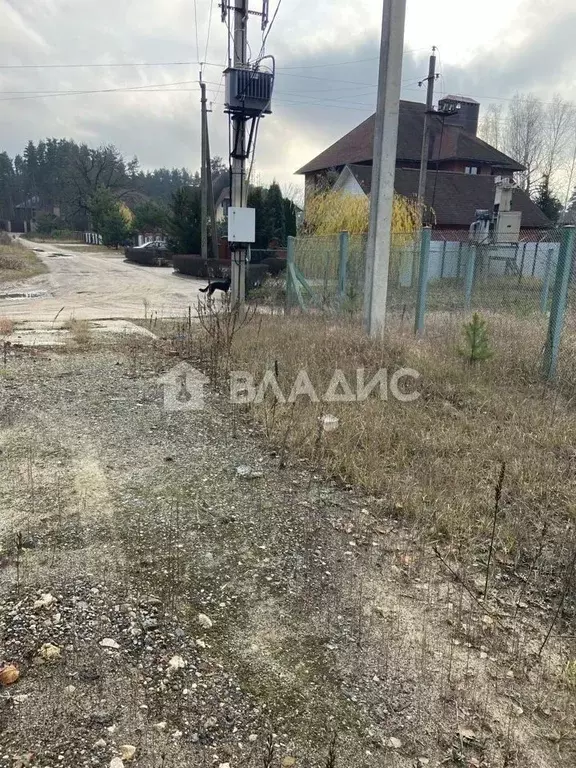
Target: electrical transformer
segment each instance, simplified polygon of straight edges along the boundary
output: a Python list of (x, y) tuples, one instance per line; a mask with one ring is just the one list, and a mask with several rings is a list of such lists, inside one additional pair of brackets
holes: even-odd
[(274, 75), (270, 72), (262, 70), (234, 68), (225, 69), (226, 80), (226, 98), (225, 103), (227, 111), (232, 113), (240, 112), (247, 116), (257, 116), (271, 113), (271, 102), (273, 89)]

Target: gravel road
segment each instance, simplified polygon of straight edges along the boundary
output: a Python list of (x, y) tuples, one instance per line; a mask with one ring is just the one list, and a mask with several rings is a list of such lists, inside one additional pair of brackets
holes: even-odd
[[(130, 336), (76, 350), (12, 350), (6, 358), (0, 389), (0, 675), (15, 665), (21, 678), (0, 690), (0, 768), (122, 768), (121, 756), (136, 753), (135, 764), (143, 768), (225, 767), (324, 768), (332, 735), (337, 735), (337, 765), (348, 768), (409, 768), (446, 765), (558, 767), (575, 763), (571, 742), (550, 736), (573, 693), (540, 663), (530, 671), (514, 660), (515, 637), (508, 603), (502, 603), (496, 620), (438, 567), (437, 560), (407, 528), (386, 513), (386, 501), (367, 498), (320, 477), (305, 463), (295, 462), (280, 470), (278, 456), (252, 423), (207, 387), (204, 410), (165, 411), (160, 379), (178, 361), (169, 342)], [(543, 636), (539, 616), (526, 610), (521, 627), (527, 638)], [(265, 759), (265, 741), (274, 732), (275, 758)], [(480, 564), (469, 580), (485, 572)]]
[(59, 320), (65, 320), (72, 316), (78, 319), (141, 318), (145, 311), (157, 313), (159, 318), (181, 316), (187, 313), (190, 305), (194, 313), (198, 297), (198, 289), (207, 282), (176, 274), (169, 268), (151, 268), (126, 262), (122, 251), (103, 252), (70, 250), (56, 243), (39, 244), (20, 239), (24, 245), (35, 250), (48, 267), (49, 272), (24, 282), (0, 285), (0, 316), (7, 316), (15, 320), (51, 321), (61, 309)]

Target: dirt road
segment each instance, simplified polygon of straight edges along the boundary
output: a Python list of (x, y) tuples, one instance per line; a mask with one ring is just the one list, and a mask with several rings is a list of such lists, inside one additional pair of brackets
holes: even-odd
[[(448, 578), (415, 534), (387, 514), (379, 502), (316, 476), (312, 468), (296, 460), (281, 470), (278, 455), (243, 416), (232, 412), (223, 398), (207, 388), (203, 410), (169, 411), (163, 405), (162, 378), (177, 360), (165, 342), (130, 337), (107, 346), (96, 343), (82, 350), (12, 350), (4, 367), (0, 403), (0, 663), (16, 664), (21, 678), (0, 691), (0, 768), (122, 766), (118, 756), (136, 751), (140, 768), (199, 766), (315, 768), (332, 764), (327, 749), (336, 734), (337, 765), (349, 768), (408, 768), (447, 765), (559, 768), (573, 763), (572, 724), (561, 720), (574, 693), (560, 684), (550, 662), (528, 666), (516, 649), (508, 602), (500, 601), (494, 618), (471, 590)], [(526, 604), (522, 618), (523, 648), (542, 637), (539, 615)], [(275, 759), (265, 760), (267, 736), (274, 732)], [(471, 586), (483, 570), (468, 572)]]
[(51, 321), (60, 312), (59, 320), (71, 318), (92, 320), (97, 319), (142, 317), (145, 313), (158, 313), (158, 318), (185, 315), (190, 305), (193, 312), (197, 302), (198, 290), (206, 282), (178, 275), (169, 268), (150, 268), (126, 262), (122, 251), (96, 252), (88, 248), (84, 251), (72, 250), (58, 244), (39, 244), (21, 239), (23, 244), (36, 251), (49, 268), (49, 273), (37, 276), (27, 281), (0, 285), (0, 314), (18, 320)]

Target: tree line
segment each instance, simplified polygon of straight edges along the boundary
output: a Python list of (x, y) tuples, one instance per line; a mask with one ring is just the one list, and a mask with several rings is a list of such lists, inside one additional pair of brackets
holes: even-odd
[[(200, 172), (192, 173), (184, 168), (142, 170), (136, 157), (128, 161), (114, 145), (106, 145), (95, 148), (67, 139), (50, 138), (36, 143), (29, 141), (22, 153), (12, 158), (5, 152), (0, 153), (0, 229), (3, 221), (17, 221), (25, 216), (27, 210), (34, 209), (39, 231), (45, 234), (62, 229), (78, 231), (93, 230), (101, 233), (106, 244), (119, 244), (136, 232), (168, 234), (176, 249), (198, 254), (200, 247)], [(273, 238), (285, 245), (287, 235), (296, 233), (296, 210), (293, 203), (283, 196), (278, 184), (274, 183), (268, 188), (251, 187), (249, 204), (256, 208), (257, 240), (255, 247), (265, 248)], [(215, 156), (212, 160), (212, 179), (227, 171), (221, 158)], [(226, 234), (222, 225), (218, 234)]]
[(531, 94), (516, 94), (508, 104), (489, 104), (479, 125), (479, 135), (488, 143), (507, 154), (525, 167), (525, 171), (517, 175), (518, 183), (553, 221), (576, 214), (576, 188), (570, 196), (566, 194), (576, 179), (576, 105), (555, 93), (548, 103)]
[[(266, 249), (270, 246), (286, 246), (287, 236), (296, 236), (296, 207), (292, 201), (282, 195), (281, 187), (274, 181), (268, 188), (261, 186), (251, 186), (248, 195), (248, 206), (255, 208), (256, 228), (254, 249)], [(175, 194), (165, 213), (166, 231), (172, 250), (183, 253), (199, 253), (201, 245), (200, 239), (201, 199), (200, 189), (194, 187), (182, 187)], [(225, 235), (225, 224), (221, 222), (217, 236)], [(135, 223), (143, 213), (142, 209), (135, 209)]]

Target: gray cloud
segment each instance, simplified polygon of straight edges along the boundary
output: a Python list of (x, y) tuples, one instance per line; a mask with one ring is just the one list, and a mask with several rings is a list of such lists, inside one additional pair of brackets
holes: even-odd
[[(96, 144), (115, 143), (127, 156), (138, 155), (143, 166), (199, 166), (199, 95), (197, 87), (198, 65), (164, 67), (0, 69), (0, 148), (14, 154), (22, 150), (27, 140), (60, 135)], [(293, 181), (293, 171), (372, 112), (375, 106), (379, 30), (373, 2), (360, 0), (353, 5), (335, 0), (310, 3), (303, 0), (285, 0), (268, 47), (278, 57), (274, 112), (261, 126), (256, 169), (262, 180)], [(1, 64), (34, 64), (195, 61), (194, 4), (186, 0), (167, 0), (163, 5), (154, 0), (99, 0), (30, 0), (25, 4), (4, 0), (3, 23), (0, 33)], [(509, 35), (487, 43), (485, 50), (463, 66), (448, 62), (449, 44), (440, 47), (441, 78), (437, 92), (462, 92), (487, 102), (494, 98), (509, 99), (516, 90), (537, 92), (541, 96), (554, 91), (576, 98), (572, 75), (576, 60), (576, 12), (567, 1), (554, 3), (554, 14), (538, 0), (526, 0)], [(222, 111), (221, 65), (225, 59), (227, 33), (215, 8), (208, 51), (204, 57), (209, 2), (198, 0), (199, 57), (208, 59), (204, 74), (214, 106), (210, 121), (213, 154), (228, 154), (227, 120)], [(420, 50), (404, 55), (403, 97), (421, 101), (425, 95), (416, 82), (426, 74), (428, 51)], [(162, 85), (178, 82), (174, 94), (144, 92), (67, 95), (38, 98), (28, 91), (91, 90)], [(254, 22), (251, 37), (254, 54), (258, 48), (258, 26)], [(362, 28), (360, 18), (369, 12), (370, 26)]]

